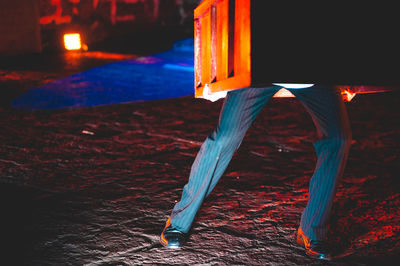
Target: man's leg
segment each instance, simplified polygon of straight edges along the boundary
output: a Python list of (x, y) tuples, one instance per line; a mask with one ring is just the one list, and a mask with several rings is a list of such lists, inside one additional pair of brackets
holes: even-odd
[(172, 211), (171, 218), (171, 226), (187, 234), (189, 230), (197, 212), (203, 201), (213, 189), (224, 172), (237, 148), (239, 147), (246, 132), (254, 120), (265, 104), (277, 91), (280, 87), (271, 87), (269, 88), (248, 88), (229, 92), (223, 106), (221, 111), (218, 125), (212, 133), (207, 138), (203, 144), (192, 166), (189, 181), (184, 187), (181, 199), (175, 206)]
[(317, 155), (317, 164), (309, 185), (309, 196), (308, 203), (301, 217), (301, 228), (305, 235), (312, 240), (322, 240), (326, 237), (328, 222), (334, 197), (335, 195), (337, 183), (343, 174), (344, 169), (351, 143), (351, 131), (347, 113), (339, 91), (331, 87), (328, 87), (316, 85), (310, 88), (297, 90), (290, 90), (304, 105), (312, 117), (317, 129), (320, 139), (314, 145)]

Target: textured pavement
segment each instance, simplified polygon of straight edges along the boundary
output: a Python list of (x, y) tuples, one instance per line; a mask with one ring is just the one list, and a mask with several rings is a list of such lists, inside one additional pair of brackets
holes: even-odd
[(294, 240), (302, 209), (306, 206), (308, 183), (315, 165), (315, 156), (312, 143), (317, 138), (312, 121), (302, 106), (294, 99), (273, 99), (257, 118), (221, 180), (199, 211), (186, 247), (180, 251), (162, 248), (158, 239), (165, 222), (187, 181), (191, 165), (201, 144), (216, 124), (221, 102), (212, 103), (185, 95), (191, 94), (193, 86), (190, 53), (185, 42), (168, 51), (142, 57), (133, 54), (96, 53), (24, 56), (0, 62), (0, 244), (0, 262), (5, 265), (397, 265), (400, 251), (400, 185), (398, 181), (399, 163), (399, 91), (368, 95), (358, 95), (347, 105), (353, 131), (353, 142), (347, 167), (335, 200), (329, 237), (339, 258), (332, 262), (322, 263), (307, 257)]
[(70, 109), (28, 111), (9, 108), (0, 108), (0, 173), (2, 261), (10, 261), (8, 265), (389, 265), (397, 260), (400, 249), (400, 186), (398, 181), (399, 159), (399, 94), (391, 92), (373, 95), (360, 95), (347, 104), (351, 121), (354, 139), (345, 174), (337, 193), (329, 236), (338, 254), (348, 254), (332, 262), (321, 263), (307, 257), (295, 241), (295, 232), (307, 198), (307, 186), (315, 164), (315, 157), (312, 144), (316, 136), (311, 118), (295, 99), (273, 99), (258, 117), (220, 182), (205, 202), (196, 219), (187, 246), (180, 251), (164, 249), (157, 240), (165, 222), (186, 181), (194, 158), (201, 144), (217, 122), (221, 102), (212, 103), (189, 96), (172, 99)]

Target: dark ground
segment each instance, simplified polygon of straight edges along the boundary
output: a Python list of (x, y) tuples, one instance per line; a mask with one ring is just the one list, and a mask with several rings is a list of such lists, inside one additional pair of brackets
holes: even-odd
[[(205, 202), (196, 219), (187, 246), (179, 251), (162, 248), (158, 239), (165, 222), (187, 179), (191, 165), (200, 146), (217, 121), (221, 102), (212, 103), (187, 96), (173, 99), (71, 109), (25, 111), (5, 106), (0, 109), (0, 192), (2, 261), (9, 265), (300, 265), (397, 265), (400, 251), (400, 183), (397, 176), (399, 168), (399, 93), (389, 92), (372, 95), (358, 95), (347, 105), (353, 130), (353, 143), (344, 177), (338, 189), (329, 236), (338, 254), (348, 254), (330, 263), (317, 262), (305, 256), (303, 248), (296, 244), (295, 235), (301, 212), (306, 205), (308, 184), (316, 160), (312, 144), (316, 137), (314, 127), (308, 114), (295, 99), (273, 99), (258, 117), (220, 182)], [(16, 80), (16, 84), (34, 87), (32, 81)], [(37, 82), (42, 83), (40, 76), (49, 72), (38, 71)]]

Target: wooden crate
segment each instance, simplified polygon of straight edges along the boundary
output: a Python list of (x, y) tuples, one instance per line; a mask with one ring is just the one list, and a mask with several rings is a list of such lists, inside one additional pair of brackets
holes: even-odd
[(321, 2), (318, 6), (299, 2), (252, 0), (203, 0), (195, 10), (195, 97), (201, 97), (205, 88), (211, 93), (232, 90), (250, 86), (257, 87), (268, 86), (272, 83), (311, 83), (353, 86), (372, 86), (400, 85), (400, 78), (398, 68), (400, 43), (398, 33), (399, 20), (394, 6), (385, 6), (374, 3), (353, 7), (348, 4), (344, 7)]
[(236, 89), (245, 87), (250, 85), (251, 81), (250, 72), (251, 67), (250, 54), (250, 0), (238, 1), (221, 0), (219, 1), (203, 1), (195, 10), (195, 96), (200, 98), (203, 94), (203, 89), (207, 83), (211, 92)]

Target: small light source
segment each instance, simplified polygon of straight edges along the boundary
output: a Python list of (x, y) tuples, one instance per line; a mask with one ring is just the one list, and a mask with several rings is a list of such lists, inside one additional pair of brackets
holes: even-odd
[(74, 33), (72, 34), (64, 34), (64, 41), (65, 49), (68, 50), (80, 50), (82, 47), (80, 34), (78, 33)]
[(342, 99), (346, 102), (350, 102), (356, 95), (356, 93), (346, 89), (341, 92), (342, 96)]

